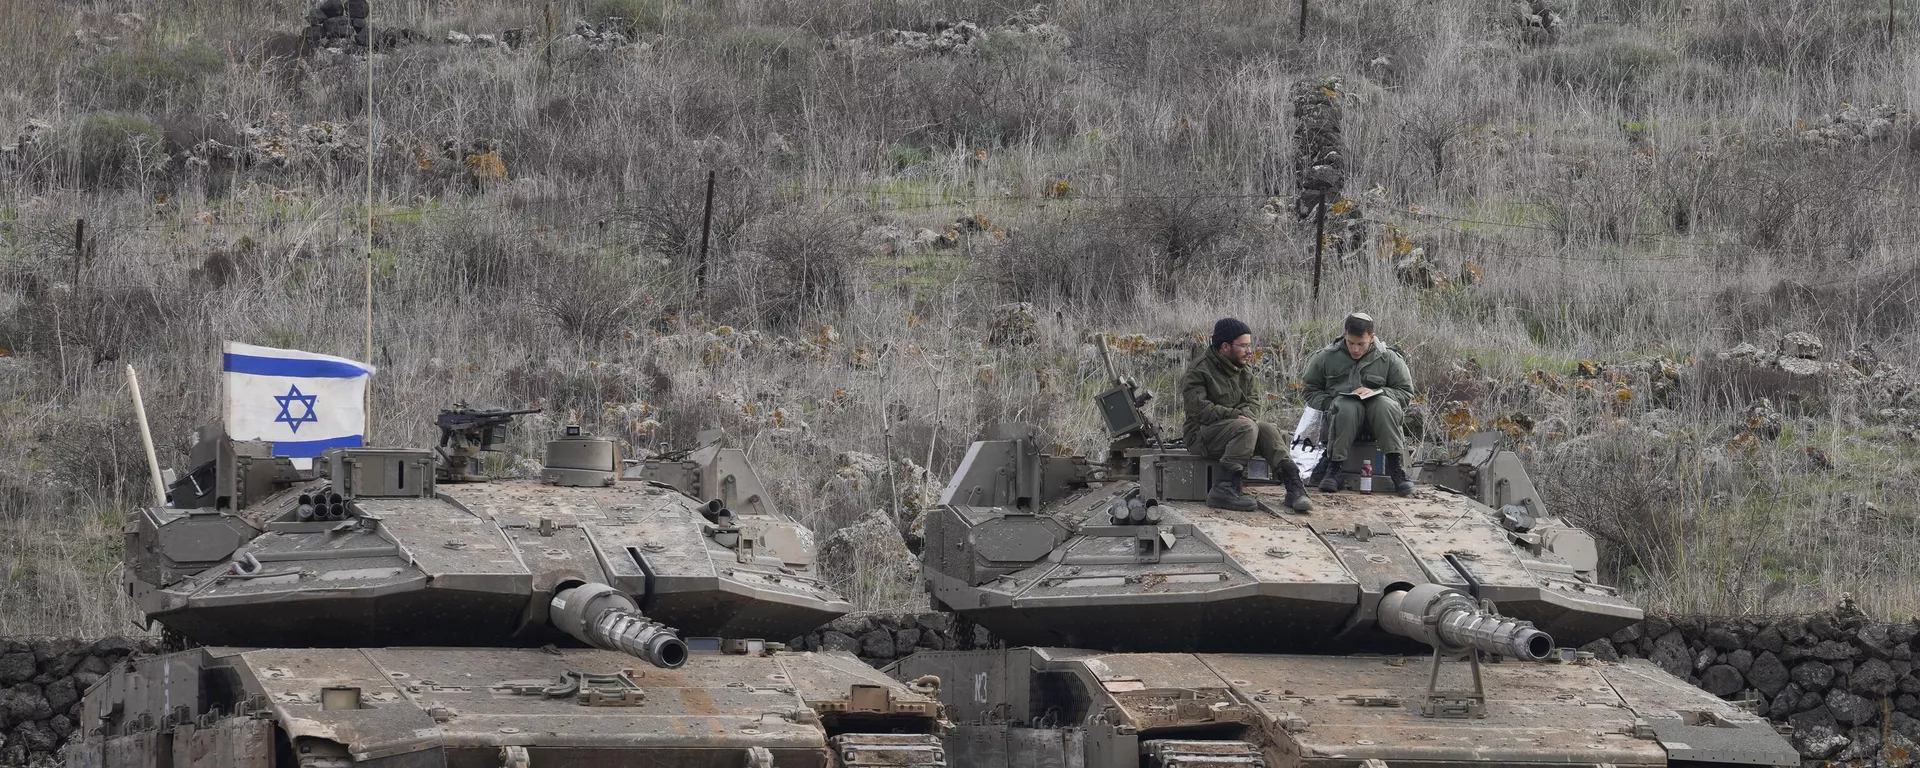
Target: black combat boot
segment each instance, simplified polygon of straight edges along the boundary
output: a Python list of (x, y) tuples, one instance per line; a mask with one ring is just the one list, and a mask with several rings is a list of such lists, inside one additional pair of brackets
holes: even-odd
[(1388, 476), (1393, 484), (1394, 492), (1398, 495), (1403, 497), (1412, 495), (1415, 486), (1408, 478), (1403, 466), (1402, 453), (1388, 453), (1385, 457), (1386, 471)]
[(1339, 490), (1340, 462), (1334, 461), (1329, 454), (1323, 454), (1320, 461), (1313, 472), (1313, 476), (1317, 482), (1319, 490), (1324, 493), (1334, 493)]
[(1221, 463), (1216, 469), (1217, 478), (1208, 496), (1207, 503), (1210, 507), (1235, 511), (1251, 511), (1258, 508), (1257, 502), (1242, 494), (1239, 489), (1245, 472)]
[(1311, 510), (1312, 504), (1308, 497), (1297, 466), (1290, 458), (1283, 458), (1277, 462), (1270, 462), (1275, 468), (1274, 472), (1277, 479), (1281, 481), (1286, 493), (1284, 505), (1295, 512), (1306, 512)]

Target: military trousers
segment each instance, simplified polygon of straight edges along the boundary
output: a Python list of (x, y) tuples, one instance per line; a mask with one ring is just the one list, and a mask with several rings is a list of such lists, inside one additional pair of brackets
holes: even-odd
[(1375, 446), (1383, 453), (1402, 453), (1405, 442), (1405, 413), (1400, 403), (1382, 395), (1364, 400), (1351, 396), (1336, 396), (1329, 419), (1327, 456), (1334, 461), (1344, 461), (1353, 444), (1362, 432), (1362, 426), (1370, 428)]
[(1200, 427), (1188, 445), (1189, 452), (1216, 460), (1244, 473), (1251, 458), (1257, 455), (1265, 458), (1276, 480), (1298, 475), (1287, 448), (1288, 443), (1277, 425), (1240, 418), (1233, 418)]

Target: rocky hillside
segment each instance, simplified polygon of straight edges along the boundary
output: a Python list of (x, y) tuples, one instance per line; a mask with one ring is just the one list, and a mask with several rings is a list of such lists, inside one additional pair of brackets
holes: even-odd
[[(1347, 309), (1370, 310), (1414, 363), (1424, 452), (1447, 452), (1472, 430), (1505, 430), (1527, 455), (1556, 506), (1606, 539), (1608, 576), (1651, 607), (1728, 614), (1809, 610), (1850, 592), (1875, 615), (1911, 616), (1917, 530), (1914, 271), (1915, 60), (1909, 3), (1862, 0), (1309, 0), (1304, 21), (1293, 3), (927, 0), (728, 1), (283, 0), (0, 3), (0, 413), (0, 632), (117, 633), (128, 616), (116, 588), (118, 514), (147, 493), (122, 371), (140, 370), (164, 463), (180, 461), (190, 427), (216, 417), (217, 348), (223, 338), (366, 358), (376, 365), (373, 440), (424, 443), (430, 415), (451, 401), (546, 407), (493, 468), (517, 472), (554, 425), (573, 419), (646, 451), (720, 425), (847, 565), (842, 586), (868, 608), (913, 608), (921, 599), (908, 550), (914, 513), (988, 424), (1027, 421), (1064, 451), (1099, 447), (1089, 397), (1103, 386), (1091, 339), (1106, 333), (1127, 372), (1168, 396), (1196, 337), (1223, 313), (1252, 322), (1280, 423), (1300, 407), (1292, 379)], [(374, 346), (363, 346), (369, 272)]]

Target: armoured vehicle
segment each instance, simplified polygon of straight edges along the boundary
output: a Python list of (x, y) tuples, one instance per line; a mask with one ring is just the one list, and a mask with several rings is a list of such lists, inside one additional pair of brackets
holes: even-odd
[[(1151, 397), (1108, 367), (1115, 384), (1097, 398), (1113, 443), (1105, 457), (1047, 455), (1017, 428), (973, 444), (927, 522), (922, 559), (933, 599), (1022, 649), (920, 653), (891, 668), (901, 680), (937, 675), (955, 727), (948, 754), (970, 768), (1358, 765), (1663, 765), (1670, 762), (1793, 765), (1798, 755), (1767, 722), (1640, 661), (1606, 662), (1571, 649), (1639, 620), (1643, 613), (1596, 580), (1597, 551), (1590, 536), (1552, 515), (1516, 457), (1489, 435), (1476, 436), (1462, 457), (1416, 466), (1417, 491), (1404, 499), (1383, 482), (1378, 492), (1363, 492), (1362, 461), (1375, 456), (1365, 434), (1344, 468), (1342, 493), (1316, 495), (1310, 514), (1285, 510), (1279, 485), (1248, 485), (1262, 509), (1239, 513), (1206, 507), (1213, 463), (1160, 436), (1143, 409)], [(1295, 452), (1304, 467), (1317, 458), (1309, 434), (1299, 434)]]
[(156, 768), (343, 768), (350, 766), (709, 766), (944, 765), (937, 681), (895, 682), (845, 653), (798, 653), (754, 638), (795, 636), (851, 609), (820, 580), (808, 531), (779, 511), (742, 453), (711, 437), (696, 449), (625, 462), (613, 443), (570, 426), (548, 445), (538, 479), (489, 480), (478, 459), (505, 444), (514, 412), (457, 407), (439, 415), (440, 443), (431, 449), (345, 448), (329, 450), (304, 471), (265, 443), (228, 441), (216, 428), (201, 428), (189, 454), (193, 467), (170, 485), (166, 507), (136, 510), (125, 525), (125, 583), (141, 610), (184, 650), (125, 663), (86, 693), (80, 730), (69, 740), (69, 765)]

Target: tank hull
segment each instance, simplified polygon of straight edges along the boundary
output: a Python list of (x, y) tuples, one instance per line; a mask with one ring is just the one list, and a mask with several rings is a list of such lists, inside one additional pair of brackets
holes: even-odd
[(944, 753), (934, 735), (940, 728), (940, 707), (934, 698), (889, 679), (847, 654), (763, 652), (748, 654), (696, 653), (686, 666), (672, 670), (643, 667), (630, 657), (606, 651), (466, 648), (325, 649), (255, 649), (204, 648), (133, 661), (104, 678), (85, 695), (81, 727), (65, 755), (72, 768), (348, 768), (352, 766), (540, 766), (546, 768), (627, 765), (828, 767), (856, 755), (893, 755), (875, 765), (944, 766)]
[[(1671, 677), (1647, 662), (1556, 664), (1493, 663), (1481, 665), (1485, 684), (1484, 717), (1424, 716), (1432, 658), (1420, 656), (1357, 657), (1264, 654), (1114, 653), (1052, 648), (1025, 648), (1000, 651), (926, 652), (904, 659), (889, 670), (901, 680), (934, 673), (946, 681), (943, 698), (957, 726), (946, 742), (951, 761), (974, 768), (1036, 768), (1059, 765), (1111, 768), (1169, 765), (1351, 766), (1378, 759), (1391, 766), (1533, 766), (1583, 764), (1658, 766), (1675, 763), (1797, 766), (1798, 754), (1767, 722)], [(1442, 662), (1439, 679), (1443, 692), (1471, 688), (1472, 671), (1465, 661)]]

